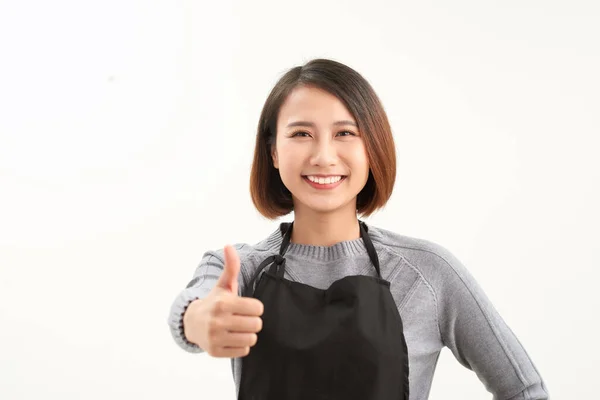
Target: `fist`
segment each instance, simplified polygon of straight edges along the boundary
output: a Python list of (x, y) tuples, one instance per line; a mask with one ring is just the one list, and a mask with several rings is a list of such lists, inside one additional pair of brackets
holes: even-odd
[(223, 271), (216, 285), (205, 298), (196, 300), (190, 303), (183, 317), (184, 333), (188, 341), (196, 344), (211, 356), (215, 357), (234, 358), (248, 355), (251, 347), (257, 343), (257, 334), (262, 328), (262, 321), (260, 317), (264, 310), (262, 302), (256, 299), (238, 296), (238, 279), (240, 268), (239, 257), (233, 247), (226, 245), (224, 249), (225, 261)]

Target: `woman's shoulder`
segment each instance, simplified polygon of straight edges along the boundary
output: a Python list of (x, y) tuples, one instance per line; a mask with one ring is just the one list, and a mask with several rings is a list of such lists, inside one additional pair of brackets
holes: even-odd
[(383, 251), (387, 251), (399, 257), (411, 267), (418, 271), (427, 281), (434, 284), (438, 283), (442, 284), (449, 275), (458, 276), (463, 275), (468, 273), (465, 267), (455, 254), (443, 245), (432, 240), (402, 234), (378, 227), (371, 226), (369, 232), (374, 243), (378, 245)]
[(446, 256), (449, 250), (441, 244), (434, 241), (418, 237), (406, 235), (376, 226), (369, 226), (369, 234), (375, 244), (376, 242), (381, 246), (400, 253), (402, 254), (411, 253), (411, 252), (424, 255), (427, 253), (440, 257)]

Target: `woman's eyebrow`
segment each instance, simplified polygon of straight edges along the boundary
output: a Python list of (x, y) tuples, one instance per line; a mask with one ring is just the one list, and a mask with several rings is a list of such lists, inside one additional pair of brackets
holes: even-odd
[[(316, 126), (314, 123), (306, 121), (297, 121), (288, 124), (287, 127), (309, 127), (313, 128)], [(348, 120), (340, 120), (342, 121), (337, 121), (332, 124), (332, 125), (336, 126), (345, 125), (351, 125), (357, 127), (357, 125), (355, 122)]]

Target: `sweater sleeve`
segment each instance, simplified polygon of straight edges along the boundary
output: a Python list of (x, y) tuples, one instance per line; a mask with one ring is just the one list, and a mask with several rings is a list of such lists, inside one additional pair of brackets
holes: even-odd
[[(192, 301), (204, 298), (212, 289), (215, 285), (223, 271), (224, 267), (224, 258), (223, 249), (215, 251), (209, 251), (204, 254), (201, 261), (195, 271), (192, 278), (185, 288), (176, 297), (171, 306), (167, 320), (171, 334), (177, 345), (179, 345), (182, 349), (191, 353), (201, 353), (204, 351), (199, 346), (188, 341), (184, 334), (183, 317), (187, 308)], [(243, 273), (242, 269), (243, 265), (243, 255), (239, 252), (244, 250), (245, 244), (236, 244), (234, 247), (240, 256), (241, 265), (239, 278), (239, 292), (241, 293), (243, 289)]]
[(447, 250), (438, 245), (435, 252), (439, 258), (438, 267), (439, 277), (436, 290), (438, 298), (438, 318), (440, 331), (444, 345), (448, 347), (462, 365), (474, 371), (489, 392), (493, 394), (494, 400), (544, 400), (549, 398), (545, 384), (525, 349), (494, 307), (480, 286), (460, 261)]

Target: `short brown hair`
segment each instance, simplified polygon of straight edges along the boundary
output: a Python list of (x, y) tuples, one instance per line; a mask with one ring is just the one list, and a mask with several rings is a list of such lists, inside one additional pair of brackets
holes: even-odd
[(364, 141), (370, 167), (369, 176), (366, 184), (357, 197), (357, 212), (365, 216), (369, 215), (386, 204), (391, 195), (395, 181), (396, 171), (396, 157), (394, 140), (386, 113), (378, 97), (369, 83), (357, 72), (344, 64), (328, 59), (314, 59), (301, 66), (295, 67), (286, 72), (275, 85), (264, 104), (259, 120), (253, 161), (250, 179), (250, 192), (254, 205), (263, 216), (272, 219), (289, 214), (293, 209), (293, 202), (291, 194), (282, 181), (278, 170), (274, 167), (271, 155), (271, 145), (276, 142), (277, 120), (280, 108), (287, 97), (296, 87), (303, 86), (317, 87), (334, 95), (346, 106), (355, 119)]

